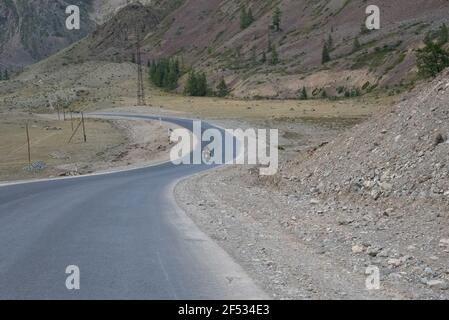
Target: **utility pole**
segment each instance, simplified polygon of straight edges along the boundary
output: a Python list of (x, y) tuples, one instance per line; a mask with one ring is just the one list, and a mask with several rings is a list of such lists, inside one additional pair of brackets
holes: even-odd
[(136, 61), (138, 70), (137, 97), (137, 104), (140, 106), (144, 106), (146, 105), (145, 96), (144, 86), (143, 73), (141, 54), (140, 31), (138, 26), (137, 25), (135, 29), (136, 35)]
[(31, 168), (31, 158), (30, 143), (29, 126), (28, 121), (26, 124), (26, 133), (27, 139), (28, 155), (28, 162)]
[(84, 116), (83, 112), (81, 112), (82, 120), (81, 119), (82, 123), (82, 127), (83, 131), (84, 142), (87, 142), (87, 137), (85, 127)]

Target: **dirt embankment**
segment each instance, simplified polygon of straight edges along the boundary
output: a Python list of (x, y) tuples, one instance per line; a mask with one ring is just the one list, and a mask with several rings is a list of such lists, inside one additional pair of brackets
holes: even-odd
[[(281, 170), (275, 177), (262, 178), (250, 167), (228, 167), (183, 181), (177, 188), (178, 201), (197, 223), (243, 265), (274, 297), (307, 299), (314, 298), (358, 298), (449, 299), (449, 229), (446, 222), (449, 217), (449, 142), (449, 72), (428, 85), (424, 86), (396, 106), (340, 135), (314, 142), (309, 139), (308, 146), (292, 158), (287, 159), (281, 154)], [(367, 266), (377, 267), (380, 272), (381, 289), (369, 291), (365, 286)]]

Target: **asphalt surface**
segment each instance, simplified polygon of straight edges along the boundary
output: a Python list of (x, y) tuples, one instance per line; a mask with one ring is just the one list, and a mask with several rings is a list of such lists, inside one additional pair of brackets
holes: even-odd
[[(42, 181), (0, 186), (0, 299), (258, 299), (267, 297), (230, 256), (196, 227), (192, 221), (177, 207), (173, 198), (173, 188), (178, 181), (191, 175), (212, 168), (206, 165), (184, 165), (176, 166), (170, 163), (155, 166), (100, 175)], [(80, 268), (80, 290), (70, 290), (66, 289), (66, 267), (74, 264)], [(161, 119), (191, 129), (192, 120), (169, 118)], [(121, 117), (155, 119), (148, 116), (135, 116), (120, 114)], [(203, 122), (203, 129), (211, 126)]]

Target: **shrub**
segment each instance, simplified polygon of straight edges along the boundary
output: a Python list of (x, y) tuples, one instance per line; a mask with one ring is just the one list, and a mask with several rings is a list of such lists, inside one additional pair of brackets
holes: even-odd
[(425, 77), (435, 77), (442, 71), (447, 67), (449, 67), (449, 54), (442, 46), (442, 45), (433, 41), (427, 41), (426, 46), (422, 49), (417, 50), (417, 63), (419, 74)]
[(219, 97), (224, 97), (228, 95), (229, 94), (229, 90), (227, 85), (224, 79), (223, 77), (217, 86), (216, 96), (217, 95)]
[(307, 91), (305, 87), (303, 87), (300, 93), (299, 98), (301, 100), (307, 100), (308, 98), (308, 96)]

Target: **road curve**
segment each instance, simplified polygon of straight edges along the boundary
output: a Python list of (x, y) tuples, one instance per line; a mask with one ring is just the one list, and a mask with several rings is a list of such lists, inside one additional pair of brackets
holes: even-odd
[[(0, 187), (0, 299), (263, 299), (267, 297), (232, 258), (214, 242), (197, 228), (191, 220), (176, 205), (173, 198), (173, 188), (178, 181), (193, 174), (209, 169), (207, 165), (176, 165), (165, 163), (156, 166), (98, 175), (15, 184)], [(66, 268), (71, 264), (80, 268), (80, 290), (70, 290), (66, 288)], [(163, 121), (171, 122), (191, 130), (192, 120), (163, 117)], [(150, 116), (126, 114), (103, 114), (103, 116), (118, 116), (124, 118), (155, 119)], [(211, 126), (203, 122), (203, 129)]]

